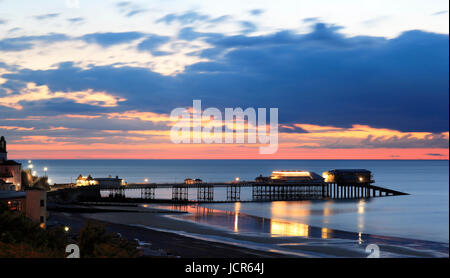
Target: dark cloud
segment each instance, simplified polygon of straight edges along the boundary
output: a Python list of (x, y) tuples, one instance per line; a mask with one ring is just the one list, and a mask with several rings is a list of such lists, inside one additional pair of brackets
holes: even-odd
[(176, 14), (174, 13), (168, 14), (156, 20), (156, 23), (163, 23), (170, 24), (174, 22), (178, 22), (182, 24), (191, 24), (197, 21), (208, 21), (210, 18), (210, 16), (198, 13), (199, 12), (192, 11), (188, 11), (180, 14)]
[(302, 21), (305, 23), (315, 23), (321, 20), (320, 19), (319, 17), (307, 17), (309, 18), (304, 18)]
[(67, 40), (70, 38), (63, 34), (57, 34), (51, 33), (51, 34), (39, 36), (27, 36), (12, 38), (6, 38), (0, 40), (0, 51), (20, 51), (29, 49), (33, 48), (33, 47), (36, 42), (45, 42), (50, 43), (54, 42)]
[(158, 48), (162, 45), (170, 41), (170, 37), (164, 36), (154, 35), (150, 35), (148, 38), (143, 41), (138, 45), (138, 49), (141, 51), (147, 51), (151, 53), (152, 55), (157, 56), (161, 56), (170, 54), (169, 52), (159, 51)]
[(115, 5), (118, 7), (124, 7), (129, 6), (133, 3), (129, 1), (121, 1), (123, 2), (119, 2)]
[[(317, 24), (308, 34), (298, 34), (287, 30), (260, 36), (229, 36), (218, 33), (201, 33), (192, 28), (183, 28), (178, 37), (189, 40), (206, 40), (212, 47), (197, 54), (211, 58), (209, 62), (196, 63), (177, 76), (163, 76), (143, 68), (105, 66), (82, 69), (69, 63), (50, 70), (22, 70), (2, 76), (9, 80), (2, 86), (17, 90), (27, 82), (47, 85), (54, 91), (80, 90), (91, 89), (106, 92), (128, 99), (115, 108), (89, 107), (93, 111), (114, 111), (137, 110), (167, 113), (177, 106), (192, 106), (192, 99), (201, 99), (205, 107), (279, 107), (280, 123), (288, 125), (294, 123), (308, 123), (327, 126), (350, 127), (354, 124), (363, 124), (381, 128), (388, 128), (407, 132), (414, 131), (439, 132), (448, 131), (449, 99), (449, 36), (419, 31), (408, 31), (393, 39), (365, 36), (347, 37), (340, 33), (340, 26)], [(65, 105), (46, 102), (44, 107), (39, 107), (32, 111), (59, 109), (63, 110)], [(162, 41), (150, 41), (139, 47), (146, 51), (155, 51)], [(392, 146), (405, 144), (400, 138), (388, 143)], [(435, 137), (436, 146), (443, 146), (443, 141)], [(408, 142), (419, 146), (421, 143), (408, 138)], [(373, 139), (366, 142), (375, 146), (379, 142)], [(81, 104), (76, 110), (89, 109)], [(25, 104), (22, 112), (31, 111)]]
[(120, 13), (127, 17), (132, 17), (139, 14), (144, 13), (148, 11), (147, 9), (141, 7), (141, 6), (128, 1), (124, 1), (122, 2), (118, 2), (116, 5), (116, 6), (119, 10)]
[(435, 134), (424, 137), (426, 138), (415, 138), (410, 135), (399, 137), (396, 136), (388, 138), (369, 136), (364, 140), (362, 141), (362, 145), (367, 148), (449, 148), (449, 141), (444, 135), (440, 134)]
[(250, 10), (249, 13), (252, 15), (256, 16), (260, 15), (264, 13), (264, 10), (260, 9), (252, 9), (254, 10)]
[(241, 21), (240, 23), (242, 27), (243, 28), (242, 33), (246, 34), (254, 32), (257, 30), (257, 26), (253, 23), (249, 21)]
[(284, 133), (290, 133), (294, 134), (303, 133), (308, 133), (307, 131), (299, 127), (292, 125), (286, 125), (280, 124), (278, 128), (279, 132)]
[[(314, 148), (341, 149), (360, 149), (358, 148), (373, 149), (381, 148), (390, 149), (402, 149), (441, 148), (448, 149), (449, 145), (449, 140), (443, 134), (431, 134), (423, 138), (415, 138), (411, 135), (387, 137), (383, 136), (378, 137), (370, 135), (365, 139), (361, 140), (349, 137), (347, 138), (343, 137), (338, 139), (332, 138), (326, 138), (326, 132), (321, 141), (316, 141), (317, 146), (300, 145), (296, 148)], [(436, 156), (441, 156), (438, 154), (434, 154)], [(426, 154), (429, 155), (434, 155), (432, 154)]]
[(12, 28), (8, 30), (8, 33), (12, 33), (22, 30), (22, 28), (16, 27), (14, 28)]
[(73, 17), (75, 18), (70, 18), (66, 20), (69, 21), (71, 23), (76, 24), (74, 23), (79, 23), (84, 22), (84, 18), (80, 17)]
[(436, 16), (446, 14), (450, 12), (447, 10), (441, 10), (443, 11), (439, 11), (432, 14), (432, 16)]
[(61, 14), (57, 13), (51, 13), (47, 14), (35, 16), (33, 17), (37, 20), (41, 20), (52, 19), (57, 17)]
[(426, 155), (431, 156), (442, 157), (446, 157), (444, 155), (437, 153), (427, 153)]
[(220, 16), (215, 18), (211, 18), (208, 22), (214, 24), (221, 23), (226, 21), (232, 19), (232, 16), (228, 15), (222, 15), (224, 16)]
[(134, 9), (126, 13), (126, 17), (132, 17), (139, 14), (140, 14), (148, 11), (145, 9)]
[(106, 48), (114, 45), (126, 43), (139, 39), (145, 36), (145, 34), (138, 32), (128, 32), (114, 33), (111, 32), (107, 33), (95, 33), (82, 36), (80, 39), (85, 41), (89, 43), (94, 43)]

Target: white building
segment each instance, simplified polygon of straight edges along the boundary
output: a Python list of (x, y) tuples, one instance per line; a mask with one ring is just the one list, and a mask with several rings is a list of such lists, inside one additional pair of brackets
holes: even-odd
[(0, 179), (2, 186), (4, 190), (11, 187), (16, 190), (20, 190), (22, 181), (21, 176), (21, 164), (16, 162), (12, 160), (8, 160), (7, 153), (7, 146), (5, 138), (2, 136), (0, 139)]

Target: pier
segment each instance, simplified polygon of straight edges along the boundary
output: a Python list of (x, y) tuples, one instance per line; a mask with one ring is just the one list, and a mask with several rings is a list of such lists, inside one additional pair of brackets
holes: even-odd
[[(248, 182), (243, 182), (239, 183), (214, 183), (187, 185), (182, 183), (176, 184), (129, 184), (128, 186), (114, 187), (105, 187), (100, 189), (103, 191), (109, 191), (109, 197), (113, 199), (121, 198), (125, 200), (125, 190), (137, 191), (140, 199), (151, 202), (156, 200), (155, 189), (167, 189), (171, 190), (171, 199), (166, 201), (171, 201), (175, 203), (192, 202), (204, 203), (223, 202), (233, 202), (248, 201), (259, 202), (282, 201), (310, 200), (347, 199), (354, 199), (378, 197), (403, 195), (407, 195), (406, 193), (368, 184), (349, 184), (329, 183), (325, 182), (320, 184), (279, 184)], [(226, 200), (219, 201), (214, 199), (214, 189), (222, 188), (226, 190)], [(241, 191), (244, 189), (251, 189), (252, 200), (241, 200)], [(194, 201), (189, 199), (189, 192), (196, 192)]]
[[(409, 194), (375, 185), (371, 171), (363, 169), (338, 169), (324, 172), (322, 176), (312, 172), (300, 170), (274, 171), (270, 177), (259, 176), (253, 181), (239, 181), (227, 182), (205, 183), (198, 179), (186, 179), (184, 183), (141, 183), (121, 185), (97, 185), (73, 188), (67, 188), (65, 193), (70, 195), (80, 195), (86, 199), (98, 201), (122, 201), (151, 202), (194, 203), (241, 202), (295, 201), (300, 200), (334, 200), (367, 198), (391, 196), (406, 195)], [(67, 190), (73, 192), (71, 194)]]

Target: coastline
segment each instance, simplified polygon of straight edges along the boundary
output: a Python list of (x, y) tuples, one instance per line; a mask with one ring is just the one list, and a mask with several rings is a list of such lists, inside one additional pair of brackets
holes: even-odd
[[(259, 251), (247, 248), (243, 248), (226, 244), (214, 243), (208, 241), (196, 239), (167, 232), (152, 230), (136, 226), (105, 221), (98, 219), (94, 219), (83, 214), (71, 212), (70, 213), (58, 212), (52, 213), (52, 219), (70, 226), (72, 231), (78, 231), (84, 224), (86, 220), (94, 220), (105, 225), (108, 232), (120, 235), (129, 240), (139, 239), (140, 243), (150, 243), (152, 250), (162, 251), (163, 255), (152, 255), (155, 257), (168, 257), (191, 258), (287, 258), (287, 256), (270, 252)], [(127, 218), (129, 213), (121, 213), (122, 217), (126, 214)]]
[[(127, 212), (69, 213), (63, 213), (81, 220), (90, 219), (106, 223), (108, 227), (120, 228), (123, 234), (132, 234), (141, 240), (148, 239), (152, 244), (164, 248), (164, 242), (168, 243), (172, 241), (161, 241), (161, 234), (166, 238), (174, 238), (173, 242), (179, 241), (184, 242), (203, 242), (199, 245), (208, 245), (207, 249), (193, 257), (214, 256), (214, 251), (210, 250), (210, 246), (226, 249), (225, 253), (221, 252), (218, 257), (245, 257), (249, 255), (255, 257), (281, 257), (332, 258), (340, 257), (347, 258), (364, 258), (368, 256), (365, 249), (368, 244), (376, 243), (381, 249), (380, 257), (448, 257), (448, 245), (437, 243), (368, 235), (363, 235), (363, 240), (352, 239), (354, 233), (341, 232), (340, 236), (326, 239), (320, 238), (293, 236), (271, 236), (266, 234), (246, 232), (237, 233), (221, 227), (196, 222), (188, 219), (196, 216), (157, 208), (139, 208), (138, 210), (134, 207)], [(439, 250), (427, 244), (439, 244)], [(175, 253), (179, 252), (178, 247), (168, 244), (174, 248)], [(243, 219), (245, 222), (245, 215), (241, 215)]]

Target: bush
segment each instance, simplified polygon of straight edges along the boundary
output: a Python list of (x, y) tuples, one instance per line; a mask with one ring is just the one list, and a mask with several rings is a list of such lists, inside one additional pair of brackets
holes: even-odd
[(140, 256), (139, 252), (137, 249), (137, 244), (107, 233), (105, 226), (99, 223), (88, 220), (80, 232), (80, 236), (78, 241), (80, 249), (81, 256), (87, 258), (91, 257), (96, 258), (132, 258)]
[(16, 244), (19, 243), (24, 243), (37, 248), (51, 249), (64, 250), (65, 246), (67, 243), (67, 237), (62, 228), (57, 228), (46, 230), (41, 228), (38, 223), (32, 221), (21, 214), (5, 211), (0, 214), (0, 242)]
[[(20, 214), (7, 211), (0, 212), (0, 258), (62, 258), (66, 256), (65, 249), (69, 242), (67, 233), (63, 229), (63, 227), (52, 228), (47, 230), (40, 228), (39, 224), (32, 221)], [(136, 248), (137, 244), (107, 233), (105, 226), (95, 222), (87, 221), (81, 230), (77, 241), (80, 248), (81, 257), (92, 258), (132, 258), (140, 256), (139, 252)]]
[(31, 245), (24, 243), (6, 243), (0, 242), (0, 258), (64, 258), (64, 253), (60, 251), (51, 250), (51, 249), (36, 248)]

